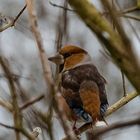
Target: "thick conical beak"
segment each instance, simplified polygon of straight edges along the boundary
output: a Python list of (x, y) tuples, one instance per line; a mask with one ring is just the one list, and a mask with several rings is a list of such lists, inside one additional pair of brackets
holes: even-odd
[(50, 57), (47, 59), (58, 65), (63, 64), (64, 63), (64, 59), (62, 55), (58, 54), (54, 55), (56, 56)]

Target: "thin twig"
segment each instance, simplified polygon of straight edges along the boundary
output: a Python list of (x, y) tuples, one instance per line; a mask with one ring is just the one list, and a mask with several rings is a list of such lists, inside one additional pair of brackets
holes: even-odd
[[(139, 41), (140, 43), (140, 38), (136, 30), (130, 21), (127, 19), (128, 24), (129, 24), (133, 31), (135, 35)], [(121, 7), (119, 3), (118, 2), (117, 0), (116, 3), (119, 9), (121, 10)], [(138, 1), (137, 3), (137, 7), (139, 7), (140, 7)], [(140, 9), (140, 8), (139, 8), (139, 9)]]
[(121, 10), (121, 14), (126, 14), (140, 10), (138, 6), (133, 6), (135, 7), (131, 7), (127, 9), (124, 9), (122, 12)]
[(13, 111), (13, 107), (11, 103), (7, 101), (5, 101), (5, 100), (0, 98), (0, 106), (2, 106), (8, 110), (8, 111), (12, 112)]
[(129, 18), (137, 21), (140, 21), (140, 17), (138, 16), (126, 15), (120, 15), (125, 18)]
[(123, 91), (124, 95), (122, 96), (126, 96), (127, 95), (126, 91), (125, 82), (125, 77), (123, 71), (121, 70), (122, 81), (123, 87)]
[[(17, 74), (12, 74), (13, 81), (14, 80), (21, 78), (28, 80), (32, 80), (30, 79), (32, 78), (24, 76)], [(0, 78), (6, 78), (6, 75), (4, 74), (0, 74)]]
[[(65, 9), (63, 9), (63, 11), (62, 15), (60, 11), (60, 15), (58, 17), (58, 21), (57, 25), (58, 24), (57, 28), (57, 32), (56, 41), (57, 39), (56, 44), (56, 51), (58, 52), (62, 46), (63, 43), (62, 42), (65, 36), (66, 37), (67, 37), (67, 33), (68, 21), (68, 16), (67, 12), (68, 0), (66, 0), (65, 2), (64, 0), (64, 5)], [(56, 80), (55, 84), (58, 85), (59, 81), (59, 68), (61, 67), (57, 66), (56, 65), (55, 79), (56, 79), (55, 82)], [(60, 19), (61, 17), (61, 21)]]
[(120, 129), (125, 127), (129, 127), (135, 125), (140, 125), (140, 118), (137, 119), (123, 122), (118, 122), (109, 126), (105, 128), (103, 128), (99, 130), (93, 134), (95, 139), (96, 137), (97, 139), (97, 137), (102, 135), (115, 129)]
[(30, 140), (35, 140), (35, 137), (36, 139), (39, 135), (40, 133), (41, 135), (41, 128), (38, 127), (34, 128), (32, 132), (30, 133), (29, 133), (24, 129), (22, 127), (22, 129), (11, 126), (1, 123), (0, 122), (0, 126), (5, 127), (5, 128), (14, 130), (20, 132), (20, 131)]
[(26, 102), (27, 103), (23, 103), (25, 104), (21, 106), (20, 109), (21, 110), (23, 110), (37, 102), (41, 100), (46, 96), (42, 95), (39, 95), (39, 96)]
[[(128, 47), (123, 46), (123, 48), (129, 51), (130, 50), (131, 52), (132, 48), (131, 43), (126, 33), (123, 29), (122, 23), (121, 23), (120, 19), (116, 18), (117, 14), (117, 10), (115, 6), (114, 5), (113, 10), (108, 0), (101, 0), (103, 5), (103, 6), (107, 8), (109, 12), (109, 14), (112, 20), (116, 30), (118, 31), (119, 35), (123, 41), (123, 43)], [(135, 59), (135, 55), (133, 54), (131, 55), (134, 56)]]
[(0, 122), (0, 126), (4, 127), (8, 129), (11, 129), (17, 131), (22, 131), (20, 129), (15, 127), (11, 126), (1, 123)]
[(26, 5), (25, 5), (18, 14), (14, 19), (12, 25), (10, 26), (15, 26), (16, 21), (17, 21), (26, 8), (28, 6)]
[[(123, 84), (122, 82), (123, 86), (124, 97), (125, 95), (126, 97), (126, 92), (125, 83), (125, 79), (123, 71), (121, 69), (122, 80)], [(113, 20), (112, 21), (114, 32), (116, 31), (115, 28), (116, 30), (116, 25)], [(112, 0), (112, 9), (116, 9), (115, 5), (114, 0)]]
[[(63, 34), (63, 37), (67, 38), (67, 33), (68, 35), (67, 28), (69, 25), (68, 13), (67, 6), (68, 8), (68, 0), (65, 0), (64, 2), (64, 6), (66, 9), (63, 10), (63, 32), (62, 30)], [(67, 41), (67, 40), (66, 39), (66, 41)], [(62, 45), (62, 42), (61, 43)]]
[[(16, 90), (12, 77), (10, 69), (6, 64), (3, 58), (0, 56), (0, 63), (2, 67), (4, 72), (5, 72), (6, 75), (8, 80), (8, 84), (9, 86), (12, 99), (12, 103), (14, 110), (13, 116), (14, 118), (14, 124), (16, 128), (21, 128), (22, 126), (22, 119), (20, 110), (18, 104), (17, 99)], [(16, 140), (20, 140), (20, 135), (18, 131), (15, 131), (16, 135)]]
[[(128, 18), (138, 21), (140, 21), (140, 17), (138, 16), (131, 15), (128, 13), (124, 11), (125, 12), (121, 11), (116, 11), (116, 15), (117, 17)], [(106, 12), (104, 12), (100, 15), (109, 15), (109, 12), (107, 10)]]
[(29, 19), (31, 24), (31, 28), (34, 36), (36, 40), (37, 46), (38, 48), (41, 61), (43, 70), (44, 72), (45, 79), (47, 84), (48, 86), (48, 84), (54, 87), (53, 83), (53, 79), (51, 74), (51, 70), (49, 66), (49, 63), (47, 58), (48, 58), (45, 52), (42, 41), (42, 38), (38, 28), (38, 25), (37, 18), (34, 12), (33, 11), (34, 9), (32, 0), (31, 1), (27, 0), (26, 0), (28, 12), (30, 17)]
[(61, 8), (68, 11), (73, 12), (75, 12), (75, 10), (64, 7), (65, 6), (58, 5), (54, 3), (50, 0), (49, 0), (49, 4), (55, 7)]
[(136, 92), (133, 92), (126, 95), (126, 96), (121, 98), (121, 99), (111, 106), (109, 107), (105, 115), (106, 117), (116, 111), (129, 102), (136, 97), (140, 95), (140, 94)]

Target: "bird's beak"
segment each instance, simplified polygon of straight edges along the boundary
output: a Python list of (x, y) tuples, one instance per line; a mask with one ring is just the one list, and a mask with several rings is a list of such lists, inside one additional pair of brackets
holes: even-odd
[(56, 54), (55, 56), (47, 58), (49, 59), (47, 60), (49, 60), (58, 65), (65, 63), (64, 62), (64, 57), (60, 54)]

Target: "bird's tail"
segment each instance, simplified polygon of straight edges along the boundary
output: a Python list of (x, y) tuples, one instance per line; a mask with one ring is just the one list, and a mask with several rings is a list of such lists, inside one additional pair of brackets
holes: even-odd
[(92, 117), (92, 122), (94, 123), (99, 119), (100, 115), (100, 104), (99, 91), (98, 87), (96, 83), (92, 81), (87, 81), (89, 80), (82, 82), (81, 86), (80, 87), (80, 97), (82, 101), (83, 105), (83, 109)]
[(104, 121), (97, 121), (95, 124), (96, 127), (105, 127), (109, 125)]

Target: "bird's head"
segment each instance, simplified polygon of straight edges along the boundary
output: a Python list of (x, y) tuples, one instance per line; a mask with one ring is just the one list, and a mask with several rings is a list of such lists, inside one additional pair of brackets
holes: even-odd
[(49, 60), (53, 62), (58, 65), (60, 65), (60, 71), (65, 70), (67, 70), (75, 67), (76, 66), (81, 64), (90, 60), (90, 57), (87, 52), (83, 49), (73, 45), (69, 45), (67, 46), (66, 46), (60, 49), (58, 53), (54, 56), (49, 58)]

